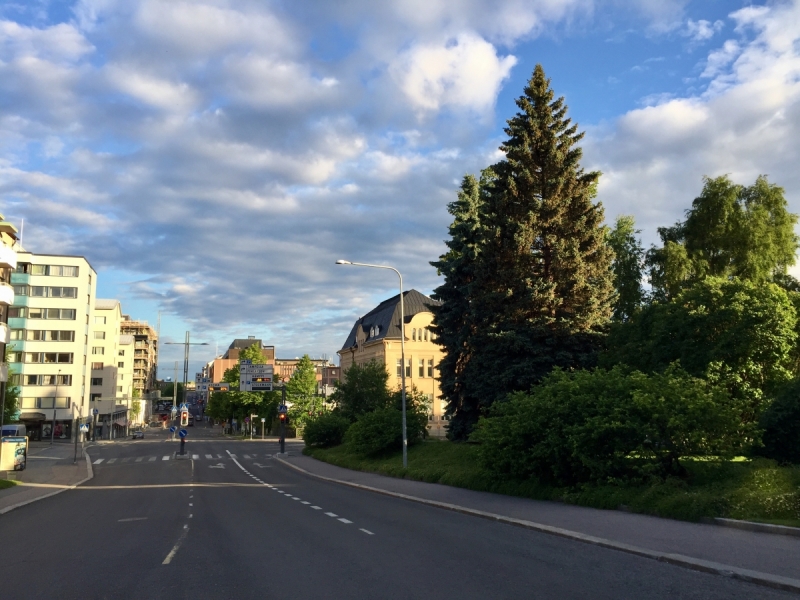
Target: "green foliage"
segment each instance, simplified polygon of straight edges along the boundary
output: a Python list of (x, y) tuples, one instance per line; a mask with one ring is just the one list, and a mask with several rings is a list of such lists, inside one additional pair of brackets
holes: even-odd
[(218, 420), (227, 421), (232, 418), (236, 418), (239, 422), (253, 414), (266, 418), (269, 423), (277, 416), (277, 409), (280, 402), (280, 395), (276, 392), (243, 392), (235, 390), (225, 392), (213, 392), (210, 397), (208, 405), (205, 410), (205, 414), (214, 419)]
[(230, 390), (238, 390), (240, 382), (240, 365), (242, 360), (249, 360), (254, 364), (265, 364), (266, 360), (261, 351), (260, 343), (255, 343), (240, 351), (237, 363), (232, 367), (226, 370), (223, 375), (222, 381), (230, 384)]
[(651, 283), (656, 298), (662, 300), (675, 297), (681, 289), (707, 277), (740, 278), (760, 282), (776, 279), (783, 282), (787, 267), (794, 264), (799, 239), (793, 231), (798, 217), (788, 211), (783, 189), (769, 182), (765, 176), (760, 176), (751, 187), (735, 184), (726, 176), (714, 178), (705, 178), (701, 195), (694, 200), (685, 220), (672, 227), (658, 229), (664, 246), (651, 248), (647, 256)]
[(139, 414), (141, 411), (141, 400), (134, 400), (131, 402), (130, 413), (131, 419), (135, 422), (138, 418)]
[(766, 457), (774, 459), (781, 463), (789, 463), (800, 464), (800, 381), (795, 381), (783, 389), (763, 414), (759, 424), (763, 431), (762, 441), (764, 446), (759, 449), (759, 453)]
[[(453, 310), (466, 313), (437, 321), (439, 336), (456, 349), (455, 365), (447, 365), (446, 393), (452, 418), (450, 437), (464, 440), (480, 415), (510, 392), (529, 388), (557, 366), (570, 368), (593, 365), (611, 311), (613, 288), (611, 263), (614, 254), (606, 243), (602, 206), (594, 202), (599, 172), (585, 173), (579, 164), (583, 153), (577, 145), (583, 136), (570, 121), (563, 98), (556, 98), (539, 64), (517, 102), (520, 111), (508, 121), (506, 142), (500, 147), (506, 158), (485, 171), (477, 192), (473, 181), (466, 181), (454, 228), (467, 218), (460, 240), (453, 240), (453, 254), (435, 266), (453, 277), (453, 293), (460, 304)], [(477, 217), (465, 213), (479, 207)], [(464, 273), (450, 270), (463, 265)]]
[(636, 236), (641, 232), (635, 229), (635, 222), (632, 216), (623, 215), (616, 219), (614, 227), (607, 232), (607, 242), (614, 252), (614, 259), (612, 265), (616, 295), (613, 317), (618, 321), (628, 321), (643, 303), (645, 299), (645, 295), (642, 285), (644, 270), (644, 251), (640, 240)]
[(608, 350), (601, 360), (601, 364), (608, 366), (621, 363), (645, 372), (660, 372), (677, 360), (688, 373), (698, 377), (707, 377), (725, 385), (733, 396), (744, 401), (742, 418), (744, 423), (752, 423), (757, 419), (768, 396), (793, 377), (797, 362), (797, 313), (787, 292), (772, 283), (708, 278), (681, 292), (672, 302), (653, 304), (638, 312), (630, 322), (614, 325), (608, 340)]
[(5, 387), (5, 394), (3, 410), (3, 423), (7, 423), (12, 422), (19, 410), (19, 400), (20, 388), (7, 383)]
[(303, 439), (308, 446), (325, 448), (340, 445), (344, 441), (344, 436), (350, 425), (349, 420), (334, 412), (324, 412), (307, 421), (303, 433)]
[(513, 393), (507, 402), (496, 405), (491, 417), (481, 419), (472, 439), (481, 443), (479, 455), (486, 470), (501, 476), (517, 479), (535, 478), (543, 482), (568, 485), (584, 482), (617, 482), (684, 474), (678, 459), (689, 456), (728, 455), (742, 447), (744, 440), (739, 429), (739, 408), (722, 389), (690, 376), (676, 367), (670, 367), (663, 373), (648, 376), (640, 372), (627, 373), (621, 366), (608, 370), (567, 372), (556, 370), (529, 393)]
[(322, 399), (317, 394), (316, 368), (307, 353), (300, 360), (290, 379), (285, 384), (288, 400), (292, 405), (288, 414), (295, 425), (301, 427), (322, 410)]
[(390, 406), (392, 402), (391, 394), (388, 388), (388, 372), (383, 364), (376, 361), (371, 361), (363, 365), (353, 364), (343, 375), (330, 399), (336, 406), (340, 414), (351, 422), (370, 412)]
[[(363, 415), (347, 429), (344, 441), (355, 453), (366, 456), (378, 454), (402, 447), (402, 412), (395, 408), (383, 408)], [(408, 444), (411, 445), (423, 439), (427, 433), (427, 416), (411, 411), (407, 412), (406, 428)]]

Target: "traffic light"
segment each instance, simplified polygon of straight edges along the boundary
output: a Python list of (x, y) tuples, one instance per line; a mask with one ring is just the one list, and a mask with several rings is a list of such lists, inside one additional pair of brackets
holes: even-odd
[(285, 423), (286, 421), (286, 415), (285, 413), (281, 413), (279, 416), (280, 421), (281, 423)]
[(188, 421), (189, 415), (188, 411), (183, 411), (182, 410), (181, 415), (180, 423), (182, 427), (188, 425)]

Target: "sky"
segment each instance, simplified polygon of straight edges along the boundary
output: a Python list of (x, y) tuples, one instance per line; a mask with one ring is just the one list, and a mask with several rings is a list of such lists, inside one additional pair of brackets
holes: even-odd
[[(603, 172), (597, 194), (609, 223), (622, 214), (634, 215), (645, 246), (657, 241), (656, 228), (679, 220), (703, 187), (703, 178), (727, 174), (736, 182), (750, 186), (761, 173), (783, 187), (792, 212), (800, 211), (800, 1), (690, 0), (383, 0), (196, 0), (13, 0), (0, 2), (0, 213), (23, 229), (23, 247), (32, 252), (84, 255), (98, 272), (98, 297), (120, 299), (125, 313), (161, 326), (161, 343), (185, 339), (209, 344), (191, 348), (190, 374), (237, 338), (252, 335), (275, 347), (279, 358), (336, 356), (355, 319), (398, 291), (398, 279), (392, 271), (335, 265), (337, 259), (393, 266), (402, 272), (404, 288), (428, 294), (441, 282), (429, 263), (444, 252), (450, 216), (446, 211), (465, 173), (475, 174), (502, 158), (503, 128), (536, 64), (541, 63), (557, 96), (564, 96), (572, 118), (584, 133), (582, 167)], [(174, 360), (184, 360), (181, 346), (161, 345), (160, 376), (171, 376)]]

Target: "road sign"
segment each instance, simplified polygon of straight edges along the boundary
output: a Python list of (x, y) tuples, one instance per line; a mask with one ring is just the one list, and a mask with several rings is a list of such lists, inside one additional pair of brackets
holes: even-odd
[(93, 408), (92, 414), (96, 416), (97, 415), (99, 414), (99, 410), (95, 408), (94, 410)]
[(84, 424), (80, 425), (80, 431), (85, 433), (89, 431), (89, 429), (88, 425)]
[(178, 409), (173, 405), (170, 412), (174, 414), (177, 413)]
[(261, 419), (262, 424), (263, 423), (267, 420), (263, 417)]
[(278, 410), (278, 412), (283, 414), (287, 413), (288, 409), (286, 405), (279, 405)]
[(250, 418), (249, 417), (245, 417), (245, 419), (244, 419), (246, 423), (249, 423), (250, 422)]
[(229, 391), (230, 387), (230, 383), (223, 382), (221, 383), (214, 383), (208, 385), (208, 391)]
[(169, 429), (170, 432), (173, 433), (177, 430), (177, 427), (175, 426), (171, 426)]
[(180, 405), (180, 410), (183, 411), (188, 410), (188, 406), (185, 402)]
[(186, 438), (188, 435), (188, 431), (185, 429), (181, 429), (179, 432), (179, 436), (182, 438)]

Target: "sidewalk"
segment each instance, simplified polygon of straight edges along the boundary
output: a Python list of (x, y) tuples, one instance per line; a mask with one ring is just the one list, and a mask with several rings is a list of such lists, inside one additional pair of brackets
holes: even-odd
[[(694, 559), (796, 580), (789, 588), (800, 592), (800, 538), (775, 534), (747, 531), (708, 524), (692, 523), (611, 510), (602, 510), (558, 503), (526, 499), (390, 477), (345, 469), (306, 456), (293, 454), (282, 461), (316, 475), (387, 492), (450, 505), (451, 510), (463, 508), (538, 524), (576, 534), (564, 536), (578, 539), (587, 536), (613, 542), (668, 555), (680, 555)], [(670, 562), (682, 563), (664, 558), (658, 558)], [(717, 567), (711, 572), (722, 572)], [(586, 539), (592, 543), (605, 544)]]
[(48, 442), (31, 442), (28, 449), (27, 466), (24, 471), (12, 472), (18, 484), (10, 488), (0, 490), (0, 516), (21, 504), (25, 504), (63, 491), (91, 477), (91, 470), (79, 444), (77, 462), (73, 464), (75, 448), (72, 443), (56, 443), (51, 446)]

